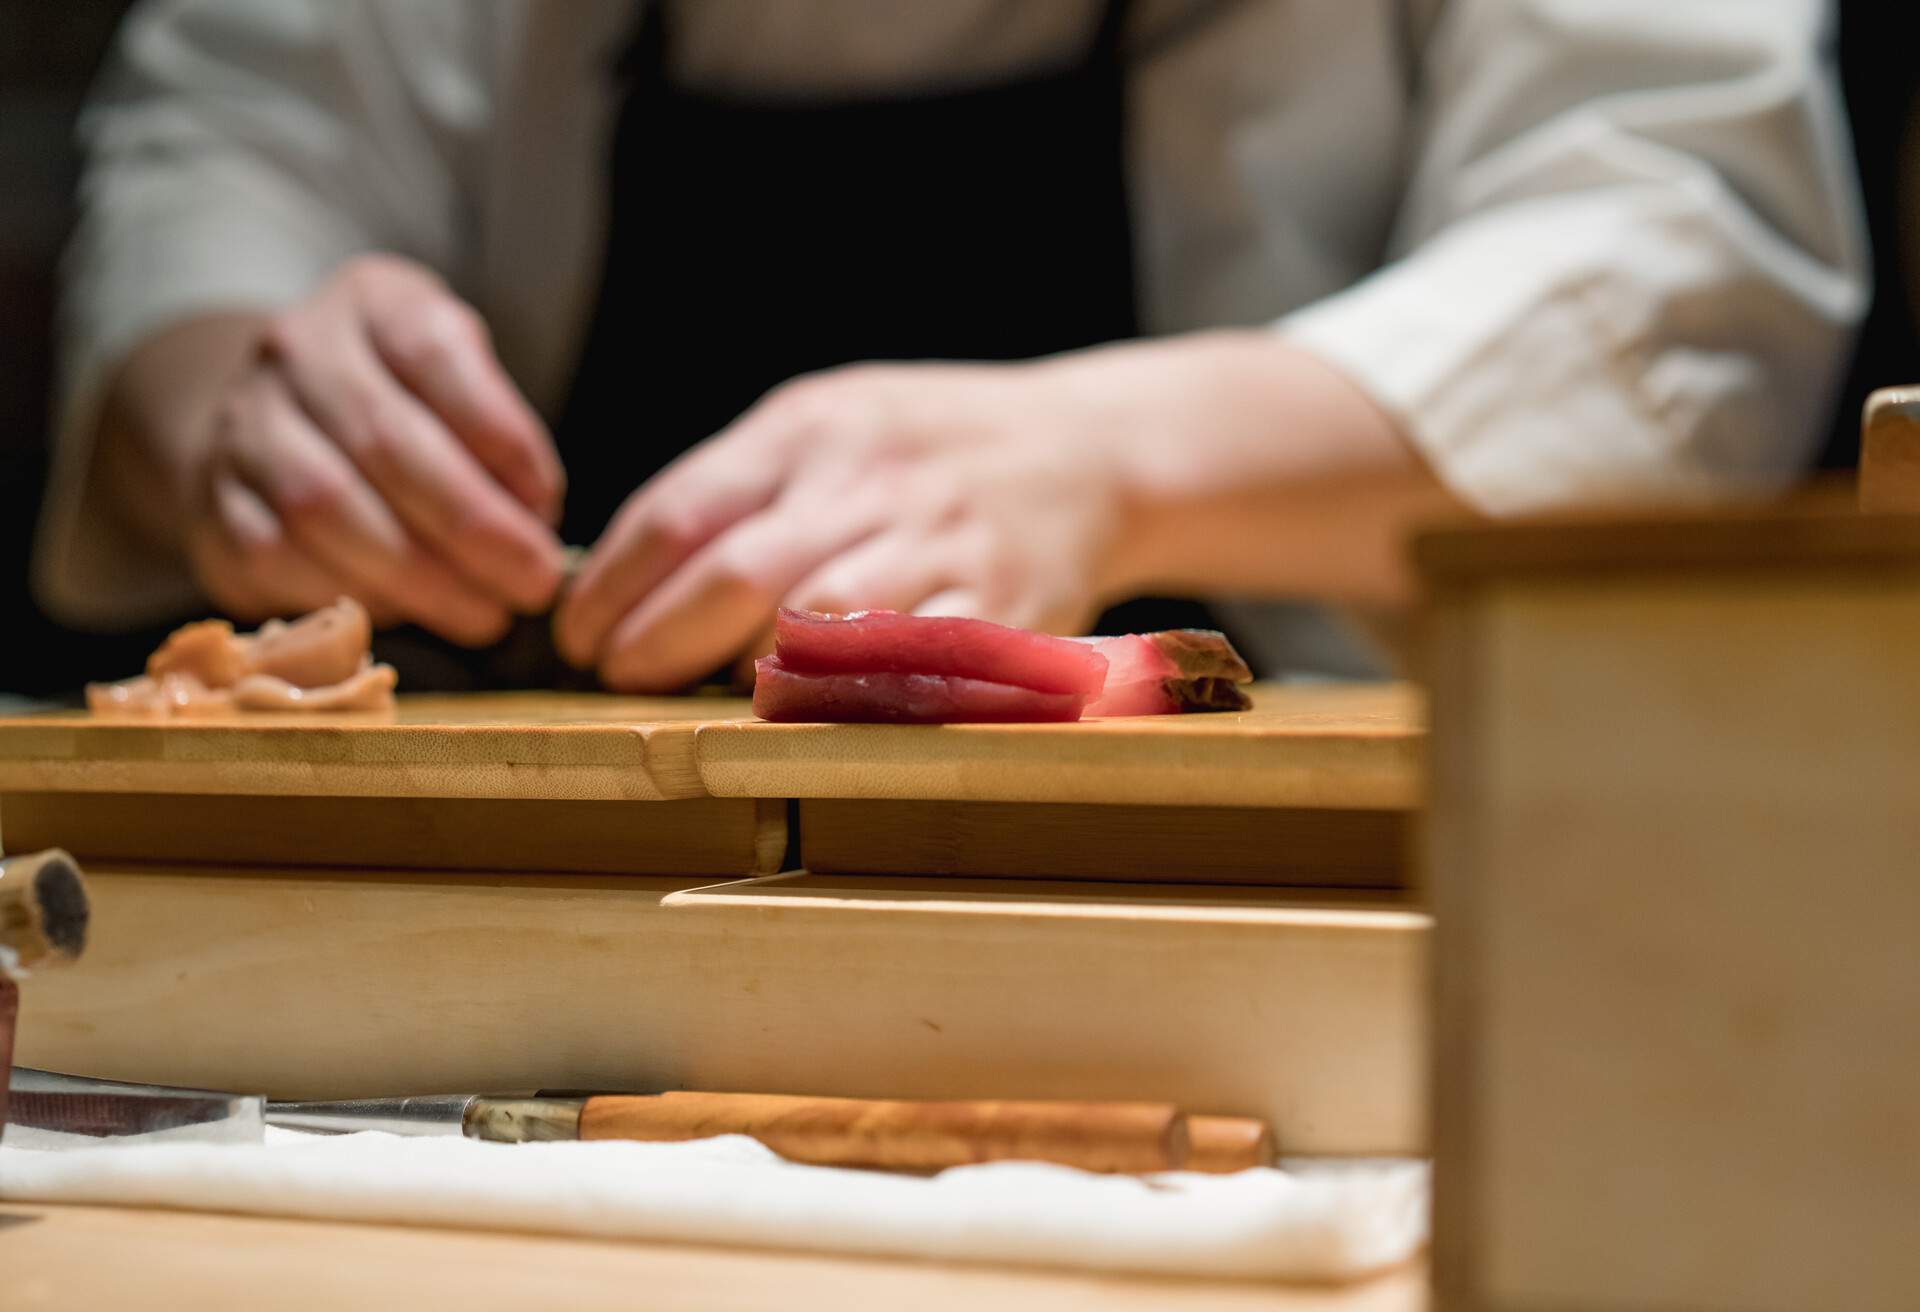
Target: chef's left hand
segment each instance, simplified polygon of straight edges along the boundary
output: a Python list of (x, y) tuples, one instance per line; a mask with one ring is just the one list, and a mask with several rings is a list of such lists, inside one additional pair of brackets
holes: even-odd
[(1267, 331), (1225, 332), (1120, 344), (1014, 364), (862, 364), (804, 377), (776, 389), (725, 430), (689, 452), (629, 497), (584, 566), (555, 620), (560, 651), (616, 689), (675, 689), (735, 658), (768, 628), (776, 604), (833, 612), (876, 608), (965, 616), (1057, 632), (1080, 632), (1107, 603), (1156, 589), (1276, 592), (1305, 581), (1321, 591), (1356, 593), (1397, 586), (1398, 537), (1365, 521), (1385, 500), (1370, 479), (1405, 479), (1420, 466), (1391, 423), (1345, 376)]
[(1104, 572), (1122, 522), (1117, 482), (1101, 449), (1100, 408), (1053, 376), (1049, 362), (1013, 364), (866, 364), (806, 376), (776, 389), (727, 429), (684, 456), (628, 498), (578, 576), (556, 621), (560, 649), (576, 665), (595, 666), (611, 688), (658, 691), (682, 685), (731, 659), (764, 630), (777, 603), (833, 612), (874, 608), (975, 616), (1024, 627), (1070, 629), (1087, 623), (1109, 582)]

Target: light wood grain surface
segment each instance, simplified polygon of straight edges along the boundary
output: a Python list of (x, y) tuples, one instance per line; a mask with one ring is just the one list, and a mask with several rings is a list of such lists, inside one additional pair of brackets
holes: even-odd
[(414, 1311), (418, 1309), (624, 1311), (635, 1308), (694, 1308), (719, 1312), (761, 1312), (765, 1309), (912, 1309), (916, 1312), (1027, 1312), (1421, 1312), (1428, 1306), (1422, 1269), (1412, 1267), (1360, 1285), (1335, 1289), (1044, 1272), (777, 1252), (112, 1208), (0, 1204), (0, 1304), (10, 1312), (179, 1312), (259, 1312)]
[(553, 693), (402, 697), (396, 712), (292, 717), (263, 714), (158, 723), (64, 714), (0, 719), (0, 793), (34, 792), (641, 800), (698, 797), (855, 797), (1209, 806), (1410, 807), (1418, 801), (1422, 707), (1405, 685), (1260, 687), (1253, 712), (1089, 721), (1077, 724), (932, 726), (774, 725), (753, 720), (743, 700), (710, 697), (653, 699)]
[(552, 1086), (640, 1091), (666, 1087), (873, 1097), (1134, 1099), (1173, 1102), (1192, 1112), (1262, 1116), (1273, 1123), (1282, 1152), (1417, 1153), (1424, 1147), (1426, 917), (1393, 896), (1211, 887), (791, 876), (702, 887), (697, 881), (584, 875), (501, 876), (95, 864), (89, 871), (97, 914), (85, 969), (36, 978), (21, 1024), (17, 1061), (88, 1074), (306, 1098)]
[(1831, 1308), (1908, 1312), (1920, 1290), (1920, 1045), (1920, 975), (1913, 946), (1920, 914), (1920, 577), (1841, 563), (1727, 573), (1649, 563), (1636, 575), (1600, 579), (1491, 576), (1446, 598), (1436, 632), (1436, 787), (1427, 861), (1440, 929), (1436, 1272), (1447, 1308), (1736, 1308), (1751, 1312)]
[(1201, 806), (1406, 808), (1418, 804), (1422, 709), (1418, 695), (1406, 684), (1261, 686), (1252, 712), (1110, 719), (1053, 725), (898, 726), (710, 723), (698, 730), (698, 768), (715, 795)]

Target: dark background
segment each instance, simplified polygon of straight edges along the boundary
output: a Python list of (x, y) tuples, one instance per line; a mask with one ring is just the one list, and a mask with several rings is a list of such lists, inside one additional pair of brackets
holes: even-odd
[[(52, 693), (72, 690), (89, 678), (119, 677), (139, 667), (156, 634), (104, 638), (66, 633), (42, 615), (27, 590), (27, 564), (47, 455), (47, 399), (56, 259), (69, 225), (77, 163), (71, 143), (74, 114), (127, 0), (0, 0), (0, 692)], [(1878, 264), (1876, 302), (1836, 413), (1823, 465), (1851, 465), (1857, 448), (1857, 414), (1872, 386), (1920, 381), (1920, 340), (1906, 289), (1915, 285), (1898, 232), (1911, 232), (1920, 214), (1899, 212), (1895, 164), (1920, 91), (1920, 62), (1902, 40), (1906, 6), (1877, 0), (1843, 0), (1840, 55)]]

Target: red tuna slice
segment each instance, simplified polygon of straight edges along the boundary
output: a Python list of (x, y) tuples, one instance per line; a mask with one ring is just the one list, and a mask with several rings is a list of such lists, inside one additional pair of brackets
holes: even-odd
[(777, 618), (775, 652), (786, 670), (799, 673), (902, 673), (978, 680), (1056, 694), (1098, 695), (1108, 678), (1107, 657), (1085, 643), (967, 618), (915, 616), (882, 609), (837, 616), (782, 608)]
[(917, 724), (1005, 722), (1061, 722), (1078, 720), (1086, 700), (1086, 694), (1041, 692), (1008, 684), (954, 676), (896, 672), (842, 673), (807, 673), (790, 670), (779, 655), (758, 659), (752, 709), (763, 719), (778, 722), (851, 722)]
[(1109, 673), (1103, 692), (1085, 707), (1086, 716), (1131, 716), (1214, 710), (1246, 710), (1252, 703), (1237, 685), (1251, 679), (1251, 671), (1222, 633), (1205, 630), (1170, 630), (1162, 632), (1080, 640), (1108, 657)]

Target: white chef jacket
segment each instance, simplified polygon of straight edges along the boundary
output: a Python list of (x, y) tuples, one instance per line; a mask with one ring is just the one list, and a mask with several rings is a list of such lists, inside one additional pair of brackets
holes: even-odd
[[(1131, 203), (1145, 332), (1266, 324), (1345, 370), (1396, 418), (1445, 484), (1494, 514), (1629, 496), (1687, 496), (1781, 485), (1809, 461), (1865, 293), (1867, 256), (1828, 46), (1832, 13), (1815, 0), (1139, 0), (1127, 33)], [(636, 0), (148, 0), (131, 17), (85, 117), (84, 215), (67, 261), (58, 452), (35, 568), (45, 601), (74, 622), (119, 627), (197, 604), (185, 574), (129, 540), (91, 495), (87, 447), (105, 380), (138, 340), (183, 316), (295, 302), (356, 252), (395, 251), (435, 266), (490, 322), (503, 363), (541, 412), (558, 414), (595, 294), (614, 96), (610, 59), (634, 21)], [(964, 85), (1077, 57), (1091, 39), (1103, 0), (674, 0), (677, 77), (706, 90), (797, 96)]]

